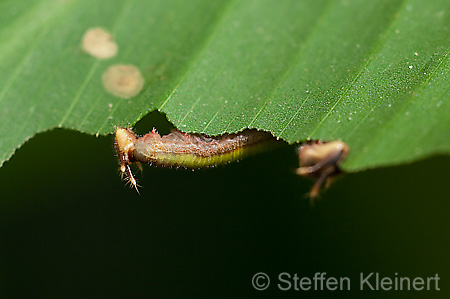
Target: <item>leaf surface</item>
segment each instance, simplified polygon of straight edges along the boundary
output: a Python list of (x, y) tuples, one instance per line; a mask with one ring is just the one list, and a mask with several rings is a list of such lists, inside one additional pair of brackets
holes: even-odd
[[(182, 0), (162, 1), (127, 0), (31, 1), (0, 1), (0, 119), (0, 158), (3, 163), (18, 147), (35, 134), (57, 127), (69, 128), (92, 134), (107, 134), (113, 132), (114, 125), (131, 126), (150, 111), (157, 109), (165, 113), (170, 121), (181, 130), (215, 135), (250, 128), (266, 130), (291, 143), (312, 139), (332, 140), (343, 139), (352, 149), (344, 168), (354, 171), (382, 165), (389, 165), (412, 161), (435, 153), (450, 153), (450, 117), (449, 87), (450, 1), (323, 1), (228, 1)], [(102, 86), (102, 73), (113, 64), (132, 64), (139, 67), (145, 79), (144, 89), (139, 95), (130, 99), (120, 99), (108, 93)], [(81, 51), (81, 39), (85, 31), (93, 27), (101, 27), (111, 32), (120, 49), (114, 58), (99, 60)]]

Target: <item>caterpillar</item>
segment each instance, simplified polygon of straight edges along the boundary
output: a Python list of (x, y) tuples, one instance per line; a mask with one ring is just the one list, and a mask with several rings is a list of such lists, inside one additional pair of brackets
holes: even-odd
[[(135, 163), (142, 172), (141, 162), (166, 167), (181, 167), (193, 169), (213, 166), (224, 164), (286, 144), (284, 141), (277, 141), (270, 133), (261, 131), (247, 129), (239, 133), (229, 134), (213, 137), (197, 134), (183, 133), (174, 128), (170, 134), (162, 136), (154, 129), (149, 133), (141, 137), (136, 136), (132, 129), (115, 127), (115, 146), (120, 162), (120, 171), (122, 175), (126, 175), (132, 186), (139, 192), (137, 182), (132, 172), (130, 165)], [(310, 177), (317, 180), (310, 193), (310, 197), (314, 198), (319, 194), (321, 187), (324, 183), (328, 185), (333, 177), (340, 173), (339, 164), (345, 159), (349, 150), (347, 145), (341, 141), (324, 142), (316, 141), (301, 145), (298, 150), (300, 166), (297, 170), (298, 175)]]
[(162, 136), (154, 129), (149, 133), (141, 137), (136, 136), (130, 128), (115, 128), (115, 147), (120, 160), (120, 170), (122, 174), (126, 174), (131, 184), (137, 190), (138, 185), (130, 167), (131, 164), (136, 163), (142, 172), (142, 167), (140, 162), (166, 167), (181, 167), (193, 169), (214, 166), (227, 163), (241, 159), (247, 156), (255, 154), (280, 145), (272, 135), (266, 132), (248, 129), (236, 134), (227, 134), (215, 137), (210, 137), (196, 134), (183, 133), (174, 128), (170, 134)]

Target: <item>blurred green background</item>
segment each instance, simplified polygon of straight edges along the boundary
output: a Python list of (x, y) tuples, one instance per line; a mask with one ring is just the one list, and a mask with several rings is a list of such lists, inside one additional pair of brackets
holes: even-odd
[[(298, 163), (294, 147), (288, 147), (222, 167), (195, 171), (145, 167), (143, 175), (136, 174), (142, 186), (140, 197), (120, 181), (112, 136), (98, 138), (66, 130), (54, 130), (39, 135), (28, 142), (0, 169), (0, 179), (2, 191), (0, 213), (0, 297), (117, 297), (144, 296), (185, 297), (191, 295), (219, 297), (296, 296), (321, 297), (449, 298), (450, 206), (449, 157), (435, 157), (409, 165), (367, 171), (343, 176), (325, 194), (312, 210), (304, 196), (311, 186), (311, 182), (293, 174)], [(359, 272), (377, 272), (385, 276), (433, 276), (439, 272), (441, 291), (389, 291), (358, 291)], [(282, 292), (276, 288), (277, 276), (281, 271), (311, 277), (317, 272), (326, 272), (328, 277), (348, 276), (352, 281), (351, 292), (312, 291), (306, 292)], [(166, 133), (169, 129), (164, 117), (157, 113), (152, 113), (137, 124), (137, 132), (142, 134), (156, 126)], [(266, 272), (273, 280), (267, 291), (260, 292), (253, 289), (251, 279), (256, 272)]]

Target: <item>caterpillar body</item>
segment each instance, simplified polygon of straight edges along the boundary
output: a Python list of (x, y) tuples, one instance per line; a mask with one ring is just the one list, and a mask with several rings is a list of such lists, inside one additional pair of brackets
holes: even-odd
[(149, 133), (141, 137), (136, 136), (132, 130), (128, 128), (116, 128), (115, 133), (115, 145), (120, 161), (120, 170), (122, 174), (126, 174), (131, 184), (137, 189), (137, 183), (131, 170), (130, 165), (136, 163), (142, 171), (141, 162), (152, 164), (159, 166), (192, 168), (191, 169), (214, 166), (229, 163), (274, 147), (284, 142), (277, 142), (270, 133), (248, 129), (236, 134), (227, 134), (215, 137), (211, 137), (195, 134), (183, 133), (174, 128), (170, 134), (162, 136), (154, 129)]

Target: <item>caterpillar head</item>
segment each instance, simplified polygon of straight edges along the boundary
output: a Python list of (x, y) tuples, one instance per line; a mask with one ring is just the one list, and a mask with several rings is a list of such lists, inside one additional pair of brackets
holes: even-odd
[(122, 175), (126, 174), (129, 180), (133, 187), (137, 188), (138, 186), (130, 167), (130, 164), (136, 162), (134, 158), (135, 144), (137, 137), (131, 129), (127, 128), (119, 128), (115, 127), (115, 147), (120, 160), (120, 171)]

